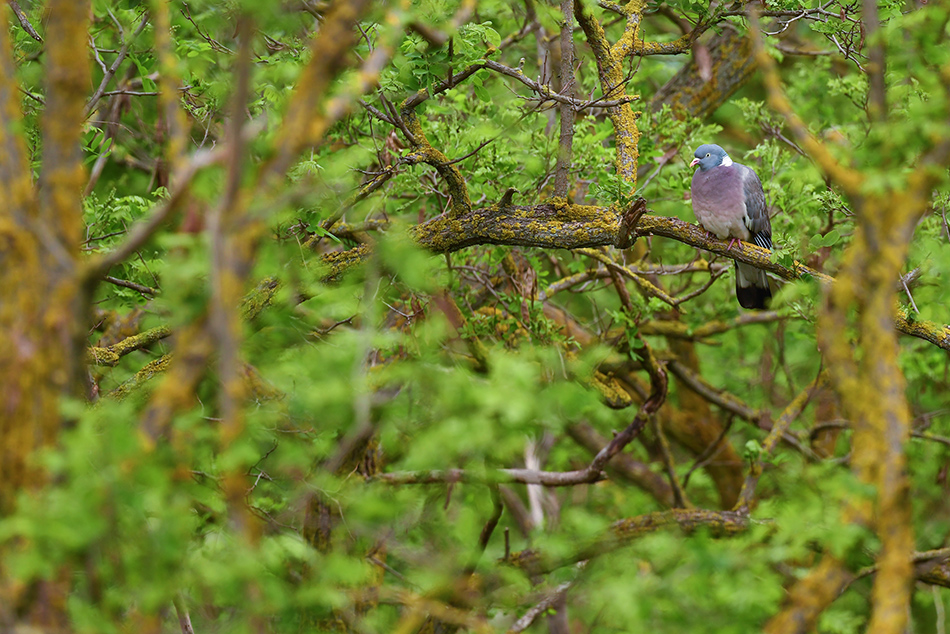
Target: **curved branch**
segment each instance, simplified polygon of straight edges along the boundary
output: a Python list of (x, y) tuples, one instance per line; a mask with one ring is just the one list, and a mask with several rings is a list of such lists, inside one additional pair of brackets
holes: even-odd
[(665, 84), (656, 93), (650, 101), (649, 107), (653, 112), (658, 112), (667, 103), (675, 115), (681, 117), (691, 116), (702, 120), (710, 115), (752, 76), (756, 63), (752, 50), (752, 42), (746, 35), (728, 27), (720, 34), (704, 44), (709, 54), (709, 69), (711, 76), (704, 77), (699, 64), (693, 57)]
[[(673, 495), (671, 487), (664, 478), (652, 470), (648, 465), (633, 458), (630, 454), (621, 453), (612, 460), (608, 466), (613, 480), (615, 477), (631, 483), (650, 493), (659, 503), (666, 507), (671, 507), (673, 503)], [(598, 433), (589, 423), (583, 422), (568, 426), (565, 431), (576, 443), (594, 454), (600, 452), (609, 442)]]

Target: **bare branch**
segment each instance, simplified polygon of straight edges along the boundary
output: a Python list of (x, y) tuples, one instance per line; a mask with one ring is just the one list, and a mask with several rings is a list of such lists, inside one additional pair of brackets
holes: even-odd
[(108, 275), (103, 278), (105, 281), (118, 286), (131, 289), (136, 291), (143, 295), (154, 296), (159, 292), (156, 289), (129, 281), (120, 279)]
[(200, 170), (225, 158), (226, 145), (212, 150), (198, 150), (178, 178), (178, 186), (172, 192), (169, 198), (157, 206), (149, 216), (132, 227), (126, 240), (113, 251), (89, 261), (85, 266), (84, 277), (90, 282), (100, 279), (114, 266), (128, 258), (150, 239), (154, 232), (160, 228), (185, 198), (191, 182)]
[(549, 594), (528, 610), (507, 630), (507, 634), (518, 634), (531, 626), (538, 617), (546, 613), (565, 598), (569, 589), (574, 585), (575, 581), (572, 581), (563, 583), (558, 586)]
[(522, 70), (512, 68), (491, 60), (486, 60), (481, 66), (517, 80), (529, 88), (545, 100), (552, 100), (562, 104), (569, 104), (578, 112), (592, 107), (609, 108), (627, 104), (638, 99), (638, 96), (632, 95), (613, 100), (602, 100), (580, 101), (562, 93), (558, 93), (539, 81), (532, 80), (525, 75)]
[(868, 98), (868, 113), (871, 121), (883, 121), (887, 114), (886, 83), (885, 85), (886, 61), (884, 45), (881, 39), (880, 22), (878, 14), (878, 6), (876, 0), (863, 0), (863, 25), (866, 38), (869, 44), (869, 61), (865, 68), (868, 78), (869, 85)]
[[(570, 104), (562, 102), (559, 112), (560, 116), (560, 132), (555, 180), (554, 195), (558, 197), (566, 197), (569, 186), (569, 174), (573, 156), (574, 112)], [(574, 0), (561, 0), (561, 8), (563, 21), (560, 38), (561, 57), (560, 78), (562, 94), (569, 98), (573, 98), (574, 90), (573, 11)]]
[(485, 484), (512, 483), (538, 485), (549, 487), (574, 486), (592, 483), (607, 479), (606, 473), (589, 467), (581, 470), (557, 472), (523, 469), (500, 469), (493, 472), (479, 473), (471, 470), (457, 469), (394, 472), (378, 474), (372, 478), (392, 485), (431, 484), (441, 484), (463, 482)]
[(180, 596), (176, 594), (173, 601), (182, 634), (195, 634), (187, 608)]
[(117, 71), (127, 56), (130, 47), (133, 42), (148, 24), (150, 15), (148, 11), (146, 11), (131, 37), (125, 38), (118, 54), (112, 65), (108, 67), (98, 87), (86, 104), (84, 112), (84, 118), (89, 116), (105, 93), (106, 89), (111, 82)]
[(42, 43), (44, 40), (36, 31), (30, 22), (26, 14), (21, 8), (16, 0), (8, 0), (8, 3), (18, 20), (22, 28), (34, 39), (38, 42)]
[(658, 512), (615, 521), (606, 532), (580, 547), (574, 552), (556, 559), (539, 552), (531, 550), (513, 553), (507, 561), (531, 574), (543, 574), (568, 565), (606, 555), (646, 535), (668, 528), (678, 528), (689, 534), (704, 527), (714, 535), (729, 536), (740, 534), (747, 530), (750, 524), (749, 515), (734, 511), (688, 510), (675, 509), (670, 511)]

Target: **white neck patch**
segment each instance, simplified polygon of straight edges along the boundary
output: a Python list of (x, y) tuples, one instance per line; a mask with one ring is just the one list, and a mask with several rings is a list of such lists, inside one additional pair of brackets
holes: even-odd
[(733, 165), (733, 160), (727, 155), (726, 155), (722, 157), (721, 166), (728, 167)]

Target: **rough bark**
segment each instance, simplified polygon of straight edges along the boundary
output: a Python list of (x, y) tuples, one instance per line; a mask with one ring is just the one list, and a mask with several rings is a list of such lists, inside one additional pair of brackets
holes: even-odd
[(711, 75), (708, 79), (704, 78), (699, 64), (694, 56), (650, 99), (649, 108), (656, 112), (668, 104), (676, 117), (693, 117), (702, 120), (710, 116), (751, 77), (757, 66), (752, 51), (752, 44), (748, 36), (730, 28), (725, 28), (721, 33), (711, 38), (704, 46), (708, 50)]

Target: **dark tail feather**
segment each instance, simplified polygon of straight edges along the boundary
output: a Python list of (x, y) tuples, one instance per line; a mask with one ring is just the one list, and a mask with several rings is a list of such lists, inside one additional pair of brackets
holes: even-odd
[(766, 273), (760, 269), (736, 262), (736, 295), (741, 307), (748, 309), (766, 309), (772, 297)]

